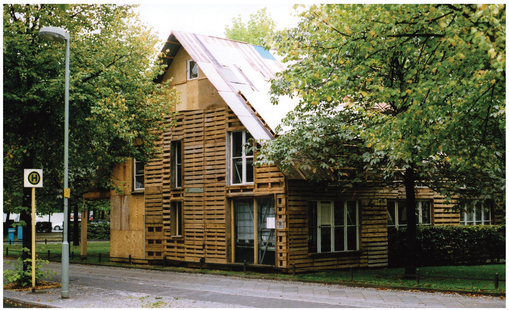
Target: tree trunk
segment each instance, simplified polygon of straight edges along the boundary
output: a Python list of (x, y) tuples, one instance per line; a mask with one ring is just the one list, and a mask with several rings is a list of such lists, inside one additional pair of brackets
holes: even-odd
[(416, 272), (416, 251), (417, 247), (416, 242), (416, 219), (415, 215), (416, 211), (415, 186), (415, 179), (414, 172), (413, 168), (407, 168), (405, 172), (405, 178), (404, 178), (406, 193), (407, 223), (407, 247), (405, 273), (405, 277), (413, 277)]
[[(31, 196), (32, 192), (31, 188), (27, 188), (23, 188), (22, 210), (20, 213), (20, 221), (23, 221), (25, 224), (22, 229), (23, 229), (23, 241), (22, 243), (23, 247), (30, 250), (27, 252), (22, 252), (23, 271), (27, 271), (30, 264), (31, 266), (31, 262), (24, 262), (28, 259), (31, 259), (31, 253), (36, 249), (32, 249), (32, 228), (31, 205)], [(33, 169), (33, 158), (31, 151), (29, 156), (25, 155), (22, 162), (23, 169)], [(23, 171), (19, 172), (23, 175)]]

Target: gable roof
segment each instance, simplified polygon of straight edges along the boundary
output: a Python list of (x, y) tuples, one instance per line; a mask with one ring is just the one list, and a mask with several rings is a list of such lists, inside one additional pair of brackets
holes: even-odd
[[(234, 112), (253, 137), (257, 140), (264, 140), (273, 139), (275, 130), (287, 113), (295, 108), (297, 101), (286, 98), (280, 98), (280, 104), (275, 106), (271, 103), (269, 94), (270, 84), (270, 79), (275, 77), (276, 72), (282, 71), (284, 67), (270, 52), (262, 47), (232, 40), (178, 31), (172, 31), (162, 50), (164, 64), (170, 65), (181, 46), (185, 49), (216, 89), (223, 99)], [(271, 130), (267, 130), (263, 123), (264, 121)], [(260, 114), (260, 118), (256, 117), (256, 113)]]

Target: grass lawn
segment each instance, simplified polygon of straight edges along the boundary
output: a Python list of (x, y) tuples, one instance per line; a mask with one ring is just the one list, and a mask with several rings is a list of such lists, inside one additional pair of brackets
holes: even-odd
[[(506, 264), (492, 264), (494, 265), (423, 267), (419, 268), (421, 278), (418, 286), (416, 279), (403, 279), (404, 268), (365, 269), (361, 270), (354, 270), (353, 279), (353, 284), (377, 285), (389, 288), (395, 287), (424, 288), (434, 290), (444, 290), (485, 293), (505, 293), (506, 287), (505, 281), (499, 281), (498, 289), (494, 288), (495, 273), (499, 273), (499, 280), (505, 280)], [(288, 279), (345, 284), (350, 283), (350, 270), (317, 272), (307, 273), (297, 273), (295, 277), (291, 274), (263, 274), (264, 278)], [(87, 263), (97, 263), (99, 252), (102, 256), (101, 262), (110, 265), (122, 266), (123, 264), (109, 263), (110, 242), (87, 242)], [(36, 247), (36, 252), (39, 258), (46, 260), (48, 251), (51, 255), (51, 260), (57, 260), (61, 258), (62, 247), (61, 243), (42, 244), (38, 243)], [(8, 247), (10, 256), (19, 256), (21, 245), (4, 245), (4, 256)], [(242, 276), (244, 272), (231, 272), (220, 270), (192, 270), (198, 272), (235, 275)], [(184, 270), (184, 268), (135, 265), (128, 265), (134, 267), (165, 270)], [(70, 242), (70, 248), (74, 255), (74, 261), (79, 261), (80, 246), (73, 246)], [(257, 275), (257, 273), (249, 271), (246, 274)]]
[[(505, 280), (505, 276), (506, 264), (494, 264), (492, 265), (466, 266), (446, 266), (424, 267), (418, 268), (420, 272), (419, 286), (416, 279), (403, 279), (404, 268), (367, 269), (354, 271), (353, 282), (362, 284), (377, 285), (395, 287), (409, 287), (459, 291), (500, 293), (505, 292), (506, 287), (505, 282), (499, 281), (498, 290), (495, 290), (495, 274), (499, 273), (499, 279)], [(323, 272), (297, 275), (295, 278), (312, 281), (339, 282), (350, 282), (350, 271), (345, 271)]]
[[(43, 259), (47, 259), (48, 251), (50, 251), (51, 258), (54, 260), (61, 257), (62, 249), (62, 243), (50, 243), (46, 244), (40, 243), (36, 243), (36, 254), (39, 258)], [(102, 255), (109, 255), (110, 251), (110, 242), (87, 242), (87, 255), (93, 256)], [(4, 244), (3, 246), (4, 256), (8, 247), (9, 251), (9, 256), (18, 256), (20, 253), (22, 247), (21, 244), (17, 244), (9, 245)], [(75, 257), (79, 257), (80, 253), (80, 246), (73, 246), (71, 241), (69, 242), (70, 246), (70, 250), (74, 255)]]

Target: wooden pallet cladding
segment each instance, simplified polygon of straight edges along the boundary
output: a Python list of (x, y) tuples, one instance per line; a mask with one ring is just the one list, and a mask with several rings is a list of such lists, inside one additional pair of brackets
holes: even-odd
[[(168, 61), (168, 68), (160, 81), (172, 78), (171, 84), (180, 94), (181, 103), (175, 107), (176, 114), (165, 117), (166, 124), (175, 124), (161, 132), (157, 144), (162, 153), (144, 166), (144, 189), (133, 189), (134, 165), (132, 160), (119, 164), (114, 170), (114, 178), (123, 191), (111, 191), (111, 256), (126, 257), (131, 256), (138, 262), (151, 263), (164, 258), (196, 266), (198, 262), (226, 264), (254, 264), (279, 268), (284, 272), (290, 272), (294, 266), (299, 270), (320, 270), (350, 268), (388, 267), (388, 227), (395, 224), (391, 222), (403, 205), (406, 193), (403, 186), (381, 187), (374, 185), (345, 190), (339, 185), (323, 184), (306, 180), (312, 172), (296, 169), (283, 173), (276, 165), (253, 167), (252, 178), (242, 175), (243, 181), (234, 181), (234, 177), (241, 176), (241, 171), (248, 171), (247, 156), (233, 155), (232, 141), (242, 131), (243, 139), (250, 134), (273, 138), (272, 120), (264, 120), (262, 116), (275, 107), (259, 101), (265, 94), (255, 92), (267, 88), (254, 85), (256, 81), (268, 81), (281, 66), (276, 60), (254, 50), (252, 46), (241, 42), (178, 32), (173, 32), (168, 41), (171, 57)], [(415, 195), (421, 207), (430, 209), (426, 225), (459, 225), (462, 214), (450, 209), (443, 197), (427, 188), (418, 187)], [(502, 221), (505, 214), (493, 212), (494, 222)], [(254, 58), (238, 64), (232, 63), (247, 55)], [(263, 77), (250, 80), (247, 75), (261, 73)]]

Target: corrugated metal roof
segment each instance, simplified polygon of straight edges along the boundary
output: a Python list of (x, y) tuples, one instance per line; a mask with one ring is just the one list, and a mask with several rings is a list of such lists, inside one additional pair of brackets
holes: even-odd
[(255, 139), (260, 140), (273, 139), (272, 133), (265, 128), (263, 124), (249, 105), (253, 107), (273, 131), (278, 126), (289, 111), (293, 110), (297, 103), (296, 100), (283, 99), (281, 105), (275, 106), (271, 104), (269, 92), (270, 86), (269, 80), (275, 77), (276, 72), (282, 71), (285, 67), (269, 52), (261, 47), (237, 41), (179, 31), (173, 31), (170, 35), (167, 42), (162, 51), (167, 55), (166, 62), (169, 66), (180, 45), (185, 49), (218, 91), (224, 100), (236, 114)]

